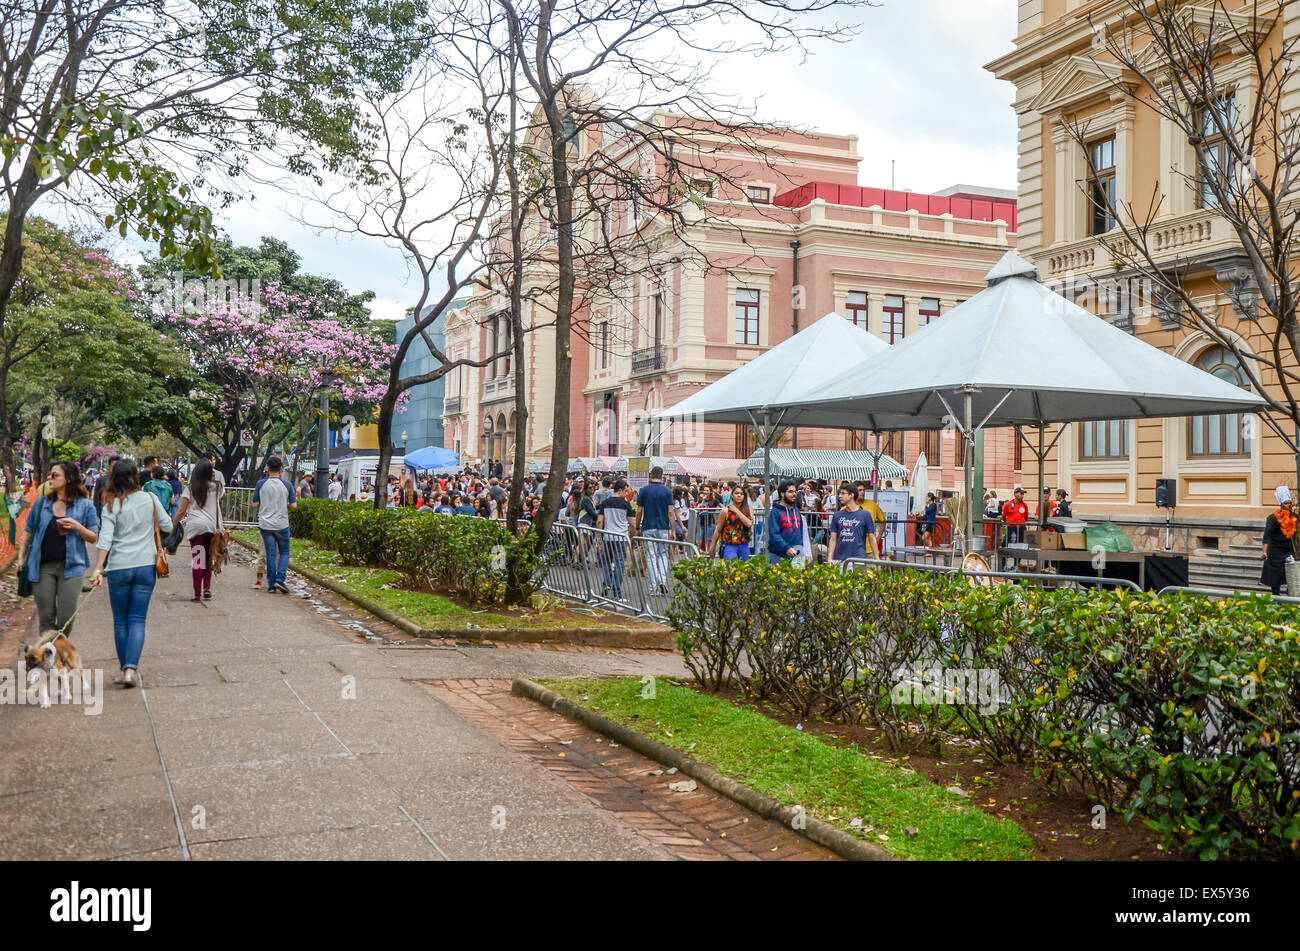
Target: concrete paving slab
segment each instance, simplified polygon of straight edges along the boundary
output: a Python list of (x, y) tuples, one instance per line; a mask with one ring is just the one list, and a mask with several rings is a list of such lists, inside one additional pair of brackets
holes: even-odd
[(395, 792), (355, 759), (341, 754), (303, 759), (289, 758), (259, 765), (208, 767), (175, 771), (170, 778), (181, 815), (189, 815), (197, 804), (206, 812), (206, 829), (187, 830), (187, 836), (194, 842), (278, 834), (315, 832), (332, 828), (391, 823), (401, 817)]
[(117, 854), (171, 847), (179, 844), (173, 810), (161, 775), (146, 775), (95, 782), (82, 782), (54, 789), (0, 797), (0, 860), (90, 860), (110, 858)]
[[(196, 719), (210, 717), (228, 717), (234, 714), (247, 714), (262, 715), (302, 709), (302, 705), (281, 680), (256, 683), (226, 683), (188, 687), (174, 687), (150, 690), (148, 698), (157, 721)], [(143, 670), (143, 676), (148, 677), (148, 670)]]
[(412, 822), (403, 818), (401, 822), (385, 825), (326, 830), (314, 833), (257, 837), (196, 843), (192, 849), (195, 860), (314, 861), (318, 860), (381, 861), (443, 861), (443, 857)]
[(264, 715), (248, 715), (185, 720), (166, 720), (158, 724), (158, 742), (169, 770), (173, 772), (200, 767), (272, 761), (291, 756), (325, 756), (344, 751), (315, 716), (305, 709)]

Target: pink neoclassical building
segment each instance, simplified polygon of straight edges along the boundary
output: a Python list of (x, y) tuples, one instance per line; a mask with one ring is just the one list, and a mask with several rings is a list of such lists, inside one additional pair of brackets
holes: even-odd
[[(678, 154), (689, 148), (695, 164), (688, 173), (693, 200), (685, 206), (685, 226), (675, 233), (665, 228), (644, 262), (615, 289), (604, 287), (584, 295), (572, 347), (570, 456), (634, 454), (643, 442), (652, 454), (721, 457), (746, 457), (756, 445), (749, 427), (714, 424), (646, 429), (645, 417), (682, 400), (832, 311), (891, 343), (936, 320), (984, 287), (983, 276), (1016, 241), (1016, 197), (1012, 192), (958, 185), (933, 195), (858, 186), (857, 136), (767, 130), (750, 142), (750, 149), (691, 149), (692, 138), (708, 139), (708, 129), (678, 117), (661, 115), (655, 121), (676, 133)], [(447, 446), (470, 459), (506, 458), (519, 438), (529, 458), (550, 458), (555, 343), (543, 293), (525, 315), (527, 347), (528, 426), (520, 432), (512, 415), (513, 383), (508, 358), (482, 368), (459, 368), (448, 379), (444, 420)], [(503, 296), (482, 291), (448, 317), (445, 329), (449, 357), (480, 357), (504, 345), (508, 331)], [(959, 448), (955, 434), (910, 432), (880, 437), (886, 452), (911, 469), (920, 451), (927, 453), (931, 486), (960, 488)], [(1020, 460), (1013, 431), (986, 433), (984, 482), (1003, 496), (1020, 478)], [(805, 448), (869, 448), (874, 442), (866, 433), (806, 428), (786, 433), (783, 445)], [(631, 206), (590, 216), (616, 228), (655, 228), (654, 219)], [(594, 132), (585, 137), (580, 149), (615, 148)], [(835, 353), (826, 353), (827, 376), (845, 369)]]

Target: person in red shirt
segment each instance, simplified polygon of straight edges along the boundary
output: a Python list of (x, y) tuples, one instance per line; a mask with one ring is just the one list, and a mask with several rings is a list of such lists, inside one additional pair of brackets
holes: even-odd
[(1002, 512), (1003, 519), (1007, 526), (1007, 544), (1022, 542), (1024, 539), (1024, 527), (1027, 522), (1029, 513), (1027, 505), (1024, 500), (1025, 491), (1022, 487), (1018, 486), (1014, 489), (1013, 498), (1004, 504)]

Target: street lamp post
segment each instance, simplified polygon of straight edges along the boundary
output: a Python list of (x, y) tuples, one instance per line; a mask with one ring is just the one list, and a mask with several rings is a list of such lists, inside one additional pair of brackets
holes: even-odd
[(330, 402), (328, 388), (330, 383), (328, 379), (322, 382), (319, 407), (320, 415), (318, 426), (317, 451), (314, 493), (316, 497), (328, 497), (329, 473), (329, 422)]

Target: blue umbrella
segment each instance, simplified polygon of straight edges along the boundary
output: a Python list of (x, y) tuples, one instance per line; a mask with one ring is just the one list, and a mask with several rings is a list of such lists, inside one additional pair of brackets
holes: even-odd
[(436, 446), (430, 446), (405, 454), (403, 461), (404, 465), (410, 468), (418, 470), (430, 470), (448, 468), (453, 468), (459, 465), (459, 455), (451, 450)]

